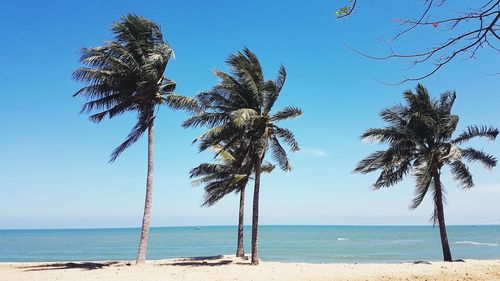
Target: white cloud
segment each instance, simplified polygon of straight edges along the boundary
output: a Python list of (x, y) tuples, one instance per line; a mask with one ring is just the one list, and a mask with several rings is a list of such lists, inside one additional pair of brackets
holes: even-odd
[(302, 148), (299, 152), (300, 154), (308, 156), (319, 157), (325, 157), (329, 155), (327, 151), (321, 149), (315, 148)]

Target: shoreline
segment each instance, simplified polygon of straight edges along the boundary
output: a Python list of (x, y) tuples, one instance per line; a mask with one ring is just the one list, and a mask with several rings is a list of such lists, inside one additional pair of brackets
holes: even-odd
[(257, 266), (250, 266), (249, 261), (231, 256), (215, 256), (211, 257), (180, 258), (174, 259), (149, 260), (143, 265), (135, 265), (133, 261), (55, 262), (0, 262), (0, 281), (20, 281), (37, 280), (41, 281), (58, 280), (119, 280), (123, 281), (142, 280), (146, 281), (161, 280), (242, 280), (246, 281), (269, 280), (294, 280), (298, 281), (313, 280), (419, 280), (500, 280), (500, 260), (466, 260), (462, 262), (374, 263), (290, 263), (263, 261)]
[[(324, 265), (387, 265), (410, 264), (432, 264), (443, 263), (447, 264), (458, 263), (464, 263), (468, 261), (487, 262), (496, 262), (500, 263), (500, 259), (495, 258), (489, 259), (476, 259), (473, 258), (469, 259), (458, 259), (451, 262), (445, 262), (441, 260), (419, 260), (411, 261), (365, 262), (361, 261), (345, 262), (317, 262), (295, 261), (261, 260), (261, 262), (269, 263), (288, 264)], [(17, 265), (39, 265), (59, 263), (111, 263), (109, 262), (124, 264), (128, 264), (135, 265), (135, 260), (127, 260), (111, 259), (109, 260), (59, 260), (37, 261), (0, 261), (0, 266)], [(245, 259), (235, 257), (235, 255), (224, 255), (200, 257), (183, 257), (160, 259), (147, 259), (145, 263), (150, 264), (165, 263), (190, 260), (193, 261), (206, 261), (219, 259), (228, 259), (237, 260), (243, 262), (250, 260), (250, 255), (248, 254)]]

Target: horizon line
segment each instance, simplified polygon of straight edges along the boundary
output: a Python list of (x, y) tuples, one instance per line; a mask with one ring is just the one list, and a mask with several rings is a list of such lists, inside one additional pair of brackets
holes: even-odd
[[(261, 226), (332, 226), (351, 227), (355, 226), (368, 227), (398, 227), (402, 226), (411, 227), (430, 226), (434, 228), (438, 227), (431, 224), (262, 224)], [(136, 227), (79, 227), (61, 228), (57, 227), (53, 228), (0, 228), (0, 231), (19, 230), (84, 230), (127, 229), (142, 229), (138, 226)], [(237, 224), (225, 224), (221, 225), (187, 225), (165, 226), (153, 226), (149, 229), (158, 228), (186, 228), (193, 227), (191, 228), (212, 227), (237, 227)], [(479, 224), (447, 224), (447, 226), (472, 226), (470, 227), (479, 226), (500, 226), (500, 224), (489, 223), (481, 223)], [(251, 227), (251, 224), (245, 224), (244, 227)]]

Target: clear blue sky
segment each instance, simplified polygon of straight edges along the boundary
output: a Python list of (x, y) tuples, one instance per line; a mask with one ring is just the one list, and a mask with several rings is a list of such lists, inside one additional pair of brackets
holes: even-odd
[[(278, 172), (263, 176), (261, 194), (261, 224), (428, 224), (432, 208), (429, 198), (415, 211), (407, 210), (413, 194), (413, 178), (391, 189), (372, 191), (369, 187), (378, 175), (355, 175), (351, 173), (357, 161), (380, 146), (361, 143), (359, 136), (366, 128), (382, 126), (377, 114), (381, 108), (400, 102), (402, 92), (415, 86), (411, 83), (393, 87), (381, 84), (374, 79), (392, 82), (417, 72), (403, 72), (405, 64), (395, 61), (372, 61), (347, 50), (343, 42), (370, 53), (383, 54), (390, 45), (386, 41), (400, 29), (391, 19), (412, 16), (421, 8), (421, 1), (366, 1), (354, 15), (346, 20), (337, 20), (333, 14), (340, 5), (339, 1), (221, 1), (117, 1), (10, 1), (3, 1), (0, 16), (2, 35), (0, 47), (0, 129), (0, 228), (133, 227), (139, 227), (143, 208), (146, 171), (146, 143), (144, 138), (129, 149), (113, 164), (108, 164), (109, 154), (124, 138), (134, 124), (134, 114), (95, 125), (78, 113), (84, 100), (71, 96), (82, 85), (71, 80), (71, 74), (78, 66), (79, 48), (100, 45), (111, 38), (109, 26), (129, 11), (157, 21), (177, 56), (169, 65), (166, 75), (178, 82), (178, 93), (190, 96), (212, 87), (216, 81), (209, 70), (213, 68), (225, 69), (224, 61), (228, 55), (246, 46), (253, 50), (261, 60), (267, 77), (273, 78), (280, 64), (284, 64), (289, 74), (277, 107), (296, 105), (303, 109), (304, 115), (283, 125), (293, 130), (303, 149), (300, 153), (290, 156), (294, 169), (291, 173)], [(188, 170), (211, 157), (207, 154), (199, 154), (190, 141), (202, 131), (181, 129), (180, 124), (188, 115), (163, 108), (159, 113), (156, 129), (156, 168), (152, 226), (237, 224), (237, 196), (231, 195), (212, 208), (201, 208), (202, 189), (189, 187)], [(499, 77), (490, 74), (498, 72), (499, 56), (490, 50), (482, 50), (474, 60), (458, 59), (422, 83), (435, 95), (449, 89), (456, 90), (459, 95), (453, 112), (461, 116), (460, 129), (469, 124), (500, 125), (498, 107), (500, 103)], [(500, 168), (487, 172), (477, 165), (471, 165), (477, 186), (471, 191), (460, 191), (445, 172), (444, 181), (448, 191), (447, 222), (451, 224), (500, 224)], [(413, 34), (394, 45), (402, 50), (418, 49), (439, 39), (440, 29), (431, 29)], [(500, 157), (500, 141), (491, 144), (481, 140), (471, 144)], [(250, 223), (250, 208), (245, 222)], [(251, 192), (246, 205), (250, 207)]]

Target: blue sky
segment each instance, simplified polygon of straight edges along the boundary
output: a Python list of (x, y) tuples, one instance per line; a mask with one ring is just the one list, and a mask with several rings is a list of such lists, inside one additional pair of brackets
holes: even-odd
[[(343, 43), (373, 54), (384, 54), (391, 46), (404, 50), (420, 49), (442, 37), (442, 31), (433, 28), (412, 34), (392, 45), (386, 41), (400, 29), (392, 19), (414, 16), (422, 7), (419, 1), (367, 1), (347, 20), (336, 20), (334, 12), (341, 5), (339, 1), (193, 1), (10, 1), (2, 2), (0, 17), (3, 38), (0, 47), (0, 79), (1, 83), (0, 124), (3, 133), (0, 142), (0, 228), (133, 227), (138, 227), (142, 216), (146, 171), (146, 145), (145, 137), (129, 149), (113, 164), (108, 164), (109, 154), (124, 138), (134, 124), (134, 113), (95, 125), (78, 113), (84, 101), (71, 95), (83, 85), (71, 80), (71, 74), (78, 66), (79, 48), (100, 45), (111, 38), (109, 25), (130, 11), (157, 21), (177, 56), (170, 62), (166, 75), (177, 82), (179, 93), (190, 96), (212, 87), (217, 81), (209, 71), (214, 68), (226, 69), (224, 61), (228, 55), (247, 46), (259, 56), (267, 77), (273, 78), (280, 64), (284, 64), (289, 75), (276, 109), (291, 104), (301, 107), (305, 115), (282, 124), (295, 132), (303, 151), (290, 156), (293, 167), (291, 174), (279, 171), (263, 176), (261, 194), (261, 224), (428, 224), (432, 208), (429, 198), (415, 211), (407, 210), (413, 194), (412, 178), (390, 189), (371, 191), (370, 186), (377, 174), (355, 175), (351, 173), (357, 161), (380, 146), (362, 143), (358, 137), (365, 129), (383, 125), (376, 115), (381, 108), (400, 102), (402, 91), (416, 87), (414, 82), (392, 87), (381, 84), (376, 79), (392, 82), (426, 69), (417, 69), (410, 73), (404, 71), (405, 64), (398, 61), (373, 61), (353, 53)], [(190, 141), (202, 131), (181, 129), (180, 123), (188, 116), (184, 113), (161, 108), (156, 125), (155, 184), (152, 226), (237, 224), (238, 197), (231, 195), (212, 208), (201, 208), (202, 189), (189, 187), (188, 170), (202, 162), (210, 159), (210, 154), (200, 154)], [(473, 124), (500, 125), (498, 106), (500, 102), (499, 77), (490, 75), (498, 72), (499, 58), (492, 50), (484, 49), (473, 59), (459, 58), (422, 83), (435, 95), (449, 89), (457, 91), (458, 97), (454, 110), (461, 117), (460, 128)], [(477, 165), (471, 165), (477, 187), (469, 191), (458, 190), (446, 171), (443, 181), (448, 191), (448, 205), (445, 211), (448, 224), (500, 224), (500, 168), (487, 172)], [(471, 144), (500, 157), (500, 141), (493, 143), (480, 140)], [(250, 207), (245, 222), (250, 223)], [(249, 192), (247, 206), (251, 205)]]

